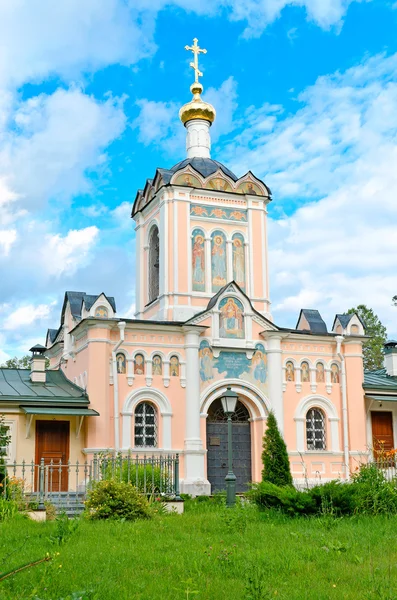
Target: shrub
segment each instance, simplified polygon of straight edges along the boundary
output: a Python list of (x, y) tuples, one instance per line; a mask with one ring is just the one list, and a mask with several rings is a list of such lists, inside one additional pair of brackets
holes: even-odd
[(292, 476), (290, 470), (290, 465), (286, 445), (279, 431), (274, 413), (270, 412), (267, 421), (267, 428), (263, 440), (263, 448), (262, 459), (263, 465), (262, 480), (272, 483), (279, 486), (292, 486)]
[(112, 455), (105, 456), (100, 459), (100, 471), (103, 479), (113, 479), (131, 484), (141, 492), (149, 495), (153, 494), (172, 492), (172, 474), (166, 460), (161, 465), (151, 462), (149, 458), (145, 465), (141, 462), (137, 463), (133, 457), (118, 455), (116, 457)]
[(356, 511), (363, 514), (397, 514), (397, 483), (396, 479), (387, 481), (383, 472), (373, 463), (371, 464), (361, 465), (360, 469), (353, 477), (353, 482), (351, 485), (356, 489)]
[(316, 506), (316, 511), (320, 514), (328, 513), (336, 516), (349, 515), (353, 514), (356, 510), (357, 502), (357, 489), (351, 484), (347, 483), (343, 483), (337, 480), (333, 480), (322, 485), (315, 486), (308, 491)]
[(145, 496), (139, 493), (137, 489), (130, 484), (109, 479), (100, 481), (95, 483), (89, 492), (85, 507), (88, 518), (93, 519), (107, 519), (111, 518), (116, 519), (135, 520), (141, 518), (150, 518), (150, 511), (149, 504)]
[(262, 508), (273, 508), (278, 509), (291, 516), (308, 515), (315, 514), (316, 510), (316, 505), (308, 491), (299, 491), (291, 486), (285, 486), (281, 487), (266, 481), (253, 485), (248, 495), (249, 498)]

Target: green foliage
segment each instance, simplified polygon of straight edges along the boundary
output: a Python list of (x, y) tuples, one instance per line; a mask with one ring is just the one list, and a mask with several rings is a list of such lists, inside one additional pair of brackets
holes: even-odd
[(391, 515), (397, 514), (397, 481), (395, 478), (391, 481), (387, 481), (383, 472), (373, 464), (361, 465), (360, 469), (353, 477), (353, 485), (356, 490), (356, 513), (374, 515), (380, 514)]
[(16, 357), (7, 360), (1, 365), (0, 366), (1, 368), (20, 369), (26, 369), (30, 368), (30, 362), (31, 358), (28, 354), (20, 358)]
[(0, 497), (0, 522), (2, 522), (12, 518), (18, 513), (18, 505), (15, 501)]
[[(21, 369), (30, 369), (30, 365), (31, 357), (30, 355), (25, 355), (19, 358), (14, 357), (5, 361), (0, 367), (0, 368)], [(46, 358), (45, 368), (48, 369), (50, 365), (50, 360)]]
[(267, 428), (263, 440), (263, 448), (262, 459), (263, 465), (262, 480), (281, 486), (288, 486), (292, 485), (292, 479), (286, 445), (279, 431), (274, 413), (270, 412), (267, 421)]
[(383, 368), (384, 355), (383, 354), (383, 346), (387, 339), (387, 333), (386, 328), (381, 322), (379, 318), (371, 308), (361, 304), (354, 308), (350, 308), (347, 312), (350, 314), (357, 314), (364, 323), (366, 335), (371, 337), (363, 343), (363, 355), (364, 369), (369, 370), (375, 370)]
[(317, 514), (325, 514), (333, 516), (352, 515), (356, 511), (357, 503), (357, 490), (353, 485), (336, 480), (310, 488), (309, 493), (315, 504)]
[(148, 501), (137, 489), (130, 484), (109, 479), (95, 482), (88, 494), (88, 498), (85, 504), (86, 514), (89, 519), (122, 519), (127, 520), (146, 519), (150, 518), (151, 513)]
[(66, 513), (62, 512), (61, 514), (56, 517), (56, 530), (54, 534), (50, 538), (52, 542), (60, 546), (64, 544), (77, 530), (80, 522), (76, 519), (69, 519)]
[(149, 459), (144, 465), (142, 462), (137, 463), (133, 457), (119, 455), (115, 456), (111, 455), (105, 455), (100, 458), (100, 471), (103, 479), (113, 479), (127, 483), (131, 483), (135, 487), (141, 492), (148, 495), (155, 494), (169, 493), (172, 492), (172, 473), (165, 459), (162, 464), (152, 464)]
[(273, 508), (291, 516), (303, 515), (308, 516), (327, 516), (334, 517), (349, 516), (354, 514), (369, 515), (397, 515), (397, 480), (387, 481), (382, 473), (374, 464), (363, 465), (353, 477), (351, 482), (341, 482), (336, 480), (302, 491), (297, 490), (292, 487), (282, 487), (266, 482), (253, 485), (251, 490), (248, 494), (252, 501), (262, 508)]
[(292, 486), (278, 486), (268, 481), (264, 481), (257, 484), (253, 484), (252, 488), (248, 495), (249, 498), (262, 508), (273, 509), (278, 509), (290, 516), (309, 515), (315, 514), (316, 510), (315, 504), (308, 491), (298, 491)]

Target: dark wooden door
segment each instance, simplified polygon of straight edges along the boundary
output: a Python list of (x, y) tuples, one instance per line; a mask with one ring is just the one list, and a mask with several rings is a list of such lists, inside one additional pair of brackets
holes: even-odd
[(372, 421), (372, 428), (373, 450), (375, 459), (378, 459), (381, 454), (389, 451), (394, 448), (393, 423), (391, 412), (381, 411), (372, 411), (371, 415)]
[[(69, 435), (70, 423), (66, 421), (36, 421), (36, 465), (40, 465), (41, 459), (44, 459), (44, 464), (49, 467), (45, 470), (46, 476), (46, 489), (50, 492), (59, 492), (68, 490), (68, 471), (69, 449)], [(38, 489), (38, 469), (36, 469), (36, 489)]]
[[(226, 490), (225, 480), (228, 470), (228, 425), (220, 401), (216, 399), (210, 408), (207, 423), (207, 477), (211, 485), (211, 493)], [(247, 491), (249, 483), (252, 479), (251, 462), (251, 442), (249, 414), (243, 403), (238, 402), (232, 424), (233, 470), (236, 477), (236, 491), (239, 493)]]

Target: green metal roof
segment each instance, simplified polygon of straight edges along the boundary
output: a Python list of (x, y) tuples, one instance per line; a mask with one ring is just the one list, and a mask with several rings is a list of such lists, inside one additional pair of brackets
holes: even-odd
[(83, 389), (69, 381), (61, 370), (50, 370), (46, 371), (46, 383), (30, 382), (30, 369), (14, 369), (0, 368), (0, 403), (3, 401), (27, 402), (64, 403), (78, 403), (88, 405), (89, 401), (87, 394)]
[(397, 402), (397, 395), (391, 394), (392, 395), (385, 394), (383, 395), (373, 394), (369, 392), (367, 394), (366, 392), (366, 397), (372, 400), (374, 400), (380, 402), (387, 402), (385, 401)]
[(99, 416), (99, 413), (94, 409), (71, 407), (72, 408), (48, 407), (42, 407), (24, 406), (19, 407), (27, 414), (42, 415), (61, 415), (84, 416)]
[(364, 371), (364, 382), (363, 386), (365, 390), (370, 389), (393, 391), (397, 391), (397, 377), (390, 376), (386, 374), (386, 369), (382, 369), (374, 371)]

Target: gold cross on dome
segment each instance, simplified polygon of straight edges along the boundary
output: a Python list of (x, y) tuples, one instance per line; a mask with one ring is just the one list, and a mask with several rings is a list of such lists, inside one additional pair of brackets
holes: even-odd
[(203, 73), (199, 70), (198, 65), (198, 55), (201, 53), (207, 53), (207, 49), (203, 49), (198, 46), (198, 39), (194, 37), (193, 42), (193, 46), (189, 46), (187, 45), (185, 46), (185, 50), (192, 51), (194, 56), (194, 58), (193, 62), (190, 62), (190, 67), (192, 67), (195, 73), (195, 82), (198, 83), (199, 79), (198, 80), (199, 76), (203, 76)]

